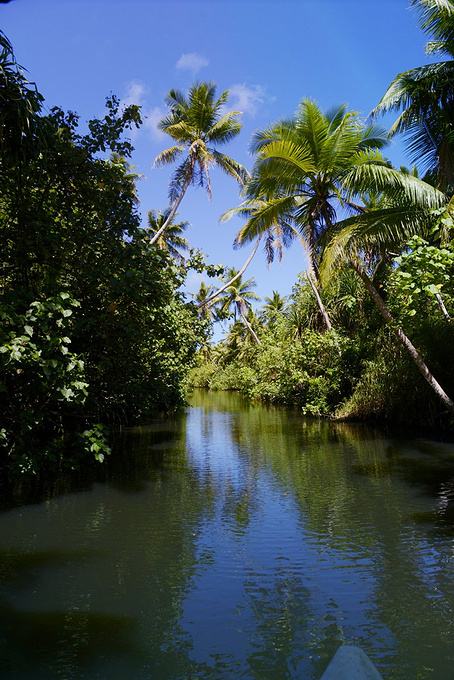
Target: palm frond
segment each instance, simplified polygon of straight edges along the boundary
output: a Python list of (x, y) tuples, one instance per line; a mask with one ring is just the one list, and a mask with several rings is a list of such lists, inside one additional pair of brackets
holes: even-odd
[(176, 169), (173, 174), (169, 186), (169, 199), (172, 204), (179, 196), (184, 189), (185, 185), (189, 180), (192, 184), (194, 180), (193, 173), (193, 166), (190, 158), (186, 158)]
[(228, 221), (234, 217), (239, 216), (248, 219), (251, 215), (253, 211), (257, 206), (257, 202), (255, 200), (247, 199), (238, 206), (232, 208), (226, 211), (221, 215), (220, 220), (222, 222)]
[(294, 196), (285, 196), (283, 197), (262, 202), (254, 211), (246, 223), (238, 233), (236, 237), (236, 243), (240, 244), (253, 240), (264, 233), (274, 225), (279, 223), (280, 220), (288, 218), (288, 213), (292, 211), (295, 205)]
[[(372, 118), (391, 111), (410, 110), (411, 114), (420, 117), (424, 116), (429, 111), (439, 111), (442, 102), (446, 103), (452, 101), (454, 94), (453, 80), (454, 76), (454, 61), (445, 61), (414, 68), (398, 74), (391, 83), (384, 95), (371, 113)], [(403, 127), (394, 125), (392, 129), (393, 134), (402, 131)]]
[(264, 147), (273, 141), (277, 141), (285, 137), (287, 138), (291, 135), (294, 128), (294, 122), (290, 120), (284, 120), (277, 123), (271, 127), (261, 131), (254, 133), (250, 146), (250, 150), (252, 154), (258, 154), (261, 150)]
[(217, 166), (227, 174), (234, 178), (240, 185), (244, 185), (249, 180), (249, 174), (245, 167), (232, 158), (212, 148), (211, 154)]
[(238, 111), (230, 111), (221, 116), (207, 132), (207, 136), (210, 142), (226, 143), (238, 135), (241, 130), (241, 122), (237, 118), (242, 114)]
[(157, 155), (154, 161), (154, 165), (158, 167), (159, 166), (169, 164), (175, 161), (178, 156), (184, 151), (184, 147), (180, 145), (175, 145), (164, 150)]
[(343, 186), (351, 196), (369, 192), (381, 193), (394, 201), (405, 205), (423, 207), (434, 209), (443, 206), (446, 200), (445, 194), (422, 180), (412, 175), (402, 173), (383, 162), (375, 160), (369, 161), (365, 155), (365, 162), (361, 164), (356, 164), (343, 179)]
[(400, 246), (415, 234), (428, 234), (434, 223), (434, 217), (430, 210), (416, 207), (398, 206), (369, 212), (338, 222), (326, 236), (327, 245), (324, 249), (321, 264), (319, 270), (321, 280), (324, 285), (329, 281), (333, 271), (340, 261), (346, 262), (359, 251), (370, 251)]
[(172, 88), (169, 92), (166, 97), (165, 101), (170, 110), (174, 112), (176, 111), (180, 112), (182, 109), (186, 109), (188, 106), (188, 101), (183, 93), (180, 90)]
[(284, 139), (271, 142), (261, 149), (259, 158), (262, 166), (269, 161), (276, 160), (280, 160), (292, 167), (296, 169), (301, 173), (309, 173), (315, 171), (315, 167), (311, 150), (308, 143), (304, 142), (297, 144), (288, 140)]
[(182, 120), (168, 124), (162, 121), (159, 126), (162, 131), (170, 135), (172, 138), (181, 143), (193, 143), (197, 138), (197, 131), (189, 124), (183, 120)]

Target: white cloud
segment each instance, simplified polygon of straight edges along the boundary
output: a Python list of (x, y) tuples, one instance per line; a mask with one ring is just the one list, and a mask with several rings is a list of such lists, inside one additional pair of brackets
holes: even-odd
[(149, 131), (153, 139), (157, 141), (162, 141), (166, 137), (165, 133), (160, 130), (158, 126), (161, 119), (166, 115), (166, 111), (162, 108), (158, 106), (143, 111), (144, 124), (144, 128)]
[(158, 106), (150, 106), (147, 101), (149, 92), (147, 87), (140, 80), (132, 80), (127, 86), (125, 94), (120, 101), (121, 108), (134, 104), (141, 106), (141, 113), (143, 121), (142, 127), (138, 129), (132, 128), (128, 136), (135, 140), (140, 132), (148, 132), (155, 141), (160, 142), (165, 138), (165, 134), (159, 129), (158, 125), (161, 119), (166, 115), (166, 111), (162, 108)]
[(127, 87), (125, 96), (122, 98), (120, 103), (123, 108), (127, 106), (135, 104), (142, 106), (146, 92), (146, 88), (144, 84), (139, 81), (134, 80), (129, 83)]
[(180, 70), (186, 70), (191, 71), (194, 75), (203, 68), (207, 66), (210, 62), (205, 57), (197, 53), (193, 52), (189, 53), (183, 53), (180, 57), (176, 63), (176, 68)]
[(229, 105), (243, 113), (253, 116), (255, 115), (259, 106), (265, 102), (265, 89), (260, 85), (253, 85), (249, 86), (244, 83), (240, 83), (232, 85), (228, 88), (230, 94)]

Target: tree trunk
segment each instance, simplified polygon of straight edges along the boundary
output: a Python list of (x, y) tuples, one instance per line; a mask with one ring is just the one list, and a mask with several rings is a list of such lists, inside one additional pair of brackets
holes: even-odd
[(251, 325), (244, 314), (240, 314), (243, 321), (246, 326), (257, 344), (260, 346), (261, 342)]
[[(314, 237), (315, 231), (315, 226), (311, 222), (310, 229), (311, 236), (307, 242), (300, 235), (300, 241), (306, 253), (308, 264), (306, 271), (307, 278), (311, 287), (324, 323), (327, 331), (331, 331), (333, 327), (330, 318), (321, 298), (319, 288), (318, 273), (315, 267), (313, 257), (313, 249), (315, 241)], [(331, 227), (331, 223), (328, 217), (326, 219), (327, 227)]]
[(261, 239), (259, 237), (252, 251), (240, 270), (236, 273), (234, 277), (224, 284), (214, 293), (209, 297), (200, 303), (199, 304), (199, 308), (207, 307), (217, 299), (221, 293), (222, 293), (240, 277), (245, 271), (249, 265), (256, 253)]
[(436, 293), (435, 296), (437, 302), (446, 320), (450, 322), (451, 321), (451, 317), (445, 305), (442, 297), (440, 293)]
[(318, 287), (312, 265), (309, 265), (306, 275), (312, 290), (327, 330), (330, 331), (332, 330), (332, 324), (329, 316), (323, 303), (319, 292)]
[(331, 331), (333, 327), (329, 316), (321, 298), (318, 286), (318, 278), (316, 273), (312, 256), (311, 245), (306, 242), (297, 232), (297, 235), (304, 250), (305, 251), (308, 263), (306, 272), (307, 279), (310, 285), (327, 331)]
[(176, 213), (191, 182), (191, 178), (190, 177), (185, 180), (181, 191), (177, 198), (175, 199), (170, 208), (169, 213), (166, 219), (163, 224), (150, 240), (150, 244), (154, 244), (160, 237), (172, 221)]
[(411, 357), (421, 374), (449, 411), (454, 414), (454, 403), (446, 393), (431, 373), (420, 354), (401, 328), (397, 326), (391, 313), (369, 277), (362, 267), (358, 262), (352, 261), (352, 266), (363, 282), (366, 288), (383, 318), (391, 327), (395, 336)]

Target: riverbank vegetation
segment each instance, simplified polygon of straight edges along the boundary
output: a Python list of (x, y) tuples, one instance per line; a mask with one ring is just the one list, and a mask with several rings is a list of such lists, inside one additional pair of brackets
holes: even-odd
[[(114, 95), (107, 99), (105, 116), (82, 123), (76, 113), (45, 107), (43, 97), (16, 62), (9, 40), (1, 33), (0, 56), (0, 228), (2, 236), (0, 315), (0, 444), (4, 461), (24, 470), (103, 457), (108, 451), (105, 427), (129, 424), (181, 405), (188, 385), (240, 391), (254, 399), (299, 406), (304, 414), (383, 420), (404, 424), (450, 427), (454, 411), (454, 367), (452, 363), (454, 298), (454, 78), (454, 6), (451, 0), (415, 0), (423, 29), (430, 35), (429, 50), (443, 59), (398, 75), (367, 121), (343, 105), (324, 112), (313, 100), (304, 99), (293, 119), (278, 122), (255, 134), (251, 147), (254, 159), (250, 173), (222, 150), (241, 131), (240, 112), (228, 110), (229, 95), (209, 83), (197, 83), (186, 93), (171, 89), (160, 129), (172, 138), (172, 145), (157, 156), (156, 165), (174, 165), (168, 194), (160, 207), (145, 206), (148, 218), (142, 226), (128, 134), (143, 123), (139, 105), (123, 106)], [(216, 165), (239, 186), (239, 204), (221, 218), (239, 215), (244, 219), (234, 245), (253, 247), (241, 270), (207, 265), (203, 254), (191, 247), (191, 228), (184, 219), (184, 198), (197, 186), (212, 194), (210, 170)], [(246, 266), (263, 252), (270, 263), (291, 246), (301, 250), (301, 274), (288, 299), (277, 291), (260, 303)], [(409, 168), (394, 168), (385, 156), (389, 139), (400, 133), (407, 143)], [(187, 275), (193, 269), (211, 276), (193, 297), (184, 292)], [(380, 127), (380, 115), (391, 112), (399, 114), (390, 131)], [(230, 324), (223, 340), (211, 343), (213, 325)]]

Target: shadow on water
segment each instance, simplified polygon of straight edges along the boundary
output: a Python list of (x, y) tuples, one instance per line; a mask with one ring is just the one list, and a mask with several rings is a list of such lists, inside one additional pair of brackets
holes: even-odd
[[(3, 633), (0, 642), (0, 659), (2, 670), (2, 677), (34, 677), (59, 677), (52, 672), (60, 673), (63, 668), (72, 673), (70, 677), (79, 677), (76, 670), (89, 665), (96, 659), (104, 655), (115, 656), (127, 653), (128, 655), (140, 653), (136, 646), (133, 634), (135, 623), (133, 617), (107, 615), (73, 610), (63, 612), (51, 611), (43, 612), (19, 611), (6, 604), (0, 603), (0, 625)], [(31, 676), (31, 670), (38, 667)], [(62, 647), (61, 654), (57, 652)]]
[(7, 510), (16, 506), (45, 502), (57, 496), (91, 489), (95, 483), (107, 483), (126, 492), (140, 491), (144, 489), (151, 472), (162, 467), (165, 463), (167, 451), (179, 446), (184, 449), (184, 436), (186, 416), (184, 412), (166, 418), (158, 419), (147, 425), (129, 428), (114, 433), (112, 445), (112, 453), (103, 464), (88, 462), (86, 466), (81, 466), (74, 470), (47, 470), (41, 475), (26, 475), (3, 471), (0, 480), (0, 510)]
[(76, 479), (63, 475), (42, 484), (20, 482), (3, 502), (10, 510), (0, 514), (0, 664), (2, 678), (111, 678), (188, 677), (195, 670), (202, 675), (204, 667), (189, 660), (190, 641), (180, 627), (181, 604), (193, 573), (195, 547), (200, 521), (210, 502), (210, 492), (189, 473), (186, 452), (186, 418), (184, 414), (166, 421), (158, 421), (149, 426), (132, 429), (118, 436), (111, 460), (94, 474), (90, 471)]

